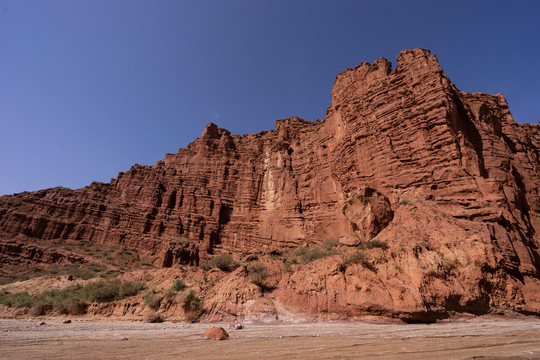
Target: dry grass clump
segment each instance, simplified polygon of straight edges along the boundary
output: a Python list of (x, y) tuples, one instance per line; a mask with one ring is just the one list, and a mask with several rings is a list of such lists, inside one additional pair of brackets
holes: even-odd
[(359, 250), (367, 249), (380, 248), (384, 250), (387, 250), (389, 246), (388, 245), (385, 241), (381, 241), (376, 239), (372, 239), (372, 240), (359, 244), (358, 247)]
[(355, 264), (359, 264), (365, 267), (370, 268), (371, 268), (371, 264), (369, 262), (369, 256), (365, 253), (360, 251), (356, 251), (348, 256), (348, 257), (341, 262), (339, 266), (340, 270), (340, 271), (344, 272), (349, 266)]
[(163, 319), (160, 314), (158, 314), (155, 310), (151, 310), (151, 309), (145, 312), (143, 316), (143, 321), (149, 323), (159, 323), (163, 322)]
[(149, 290), (144, 294), (143, 299), (143, 301), (150, 309), (157, 310), (160, 308), (161, 302), (163, 298), (163, 297), (156, 293), (155, 290)]
[(254, 284), (261, 287), (264, 287), (264, 283), (265, 281), (269, 276), (268, 270), (266, 266), (262, 263), (256, 262), (257, 263), (250, 264), (247, 268), (249, 274), (252, 282)]
[(336, 248), (339, 243), (337, 239), (326, 239), (321, 245), (317, 247), (312, 248), (302, 247), (295, 251), (295, 255), (299, 257), (301, 263), (306, 264), (314, 261), (319, 259), (338, 254), (339, 252)]
[(221, 254), (214, 257), (208, 261), (199, 266), (204, 269), (217, 268), (223, 271), (229, 272), (235, 270), (240, 264), (232, 258), (232, 256), (228, 254)]
[(176, 292), (184, 290), (186, 287), (186, 286), (185, 282), (181, 279), (177, 280), (176, 280), (174, 284), (171, 286), (170, 291)]
[(190, 289), (185, 289), (177, 294), (175, 299), (176, 303), (181, 305), (187, 311), (198, 311), (202, 310), (202, 302), (197, 296), (194, 290)]

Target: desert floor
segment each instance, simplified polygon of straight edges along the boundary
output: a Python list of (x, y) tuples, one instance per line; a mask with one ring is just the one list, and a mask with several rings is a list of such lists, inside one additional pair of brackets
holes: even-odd
[[(329, 323), (254, 325), (246, 324), (243, 330), (229, 330), (225, 324), (187, 324), (171, 323), (151, 324), (136, 322), (75, 320), (67, 325), (58, 319), (34, 320), (11, 320), (0, 320), (0, 358), (5, 359), (239, 359), (506, 359), (540, 359), (540, 319), (474, 320), (433, 324), (398, 325), (394, 324), (387, 325), (364, 323)], [(230, 333), (230, 339), (225, 341), (205, 340), (200, 337), (204, 330), (213, 326), (223, 326)]]

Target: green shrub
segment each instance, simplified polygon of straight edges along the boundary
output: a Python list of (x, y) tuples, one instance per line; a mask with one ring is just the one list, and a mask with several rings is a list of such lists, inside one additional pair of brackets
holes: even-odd
[(196, 295), (195, 291), (190, 291), (188, 298), (187, 296), (188, 301), (184, 303), (187, 305), (187, 308), (193, 311), (198, 311), (202, 309), (202, 302)]
[(253, 283), (258, 286), (263, 287), (264, 287), (264, 282), (269, 276), (269, 274), (266, 266), (260, 263), (253, 263), (255, 264), (250, 264), (247, 268), (249, 274), (252, 282)]
[(366, 242), (364, 242), (358, 245), (358, 249), (367, 249), (380, 248), (384, 250), (387, 250), (389, 246), (388, 245), (385, 241), (381, 241), (376, 239), (373, 239)]
[(0, 294), (0, 304), (6, 305), (10, 307), (27, 307), (32, 305), (32, 296), (26, 292), (22, 292), (18, 293), (13, 294), (7, 293)]
[(186, 285), (182, 279), (178, 279), (166, 292), (164, 298), (165, 301), (170, 303), (171, 302), (175, 302), (175, 296), (177, 293), (186, 289)]
[(71, 266), (66, 271), (66, 273), (76, 279), (81, 279), (86, 280), (94, 278), (98, 276), (98, 272), (95, 271), (91, 268), (87, 267)]
[(231, 255), (227, 254), (221, 254), (214, 257), (206, 263), (201, 264), (201, 268), (217, 268), (223, 271), (231, 271), (235, 269), (240, 265), (233, 259)]
[(339, 267), (342, 272), (346, 270), (348, 266), (355, 264), (359, 264), (366, 267), (370, 268), (372, 266), (369, 262), (369, 257), (366, 253), (359, 251), (357, 251), (348, 256), (346, 259), (341, 262)]
[(319, 248), (313, 248), (315, 249), (310, 249), (301, 256), (302, 260), (303, 263), (306, 264), (321, 258), (327, 257), (329, 255), (325, 251)]
[(32, 307), (32, 313), (42, 313), (52, 309), (60, 313), (79, 314), (84, 313), (89, 303), (94, 302), (106, 302), (123, 299), (123, 298), (134, 295), (144, 288), (144, 284), (130, 281), (122, 282), (117, 279), (113, 280), (104, 280), (88, 283), (84, 286), (76, 285), (60, 290), (51, 290), (32, 295), (25, 292), (10, 294), (6, 293), (0, 294), (0, 303), (12, 307)]
[[(300, 258), (300, 262), (303, 264), (309, 263), (318, 259), (338, 254), (339, 252), (336, 248), (339, 243), (338, 239), (327, 239), (321, 243), (319, 247), (310, 248), (305, 246), (297, 248), (294, 252), (295, 256)], [(288, 260), (289, 264), (285, 264), (288, 269), (292, 263), (297, 263), (297, 260), (293, 258), (294, 259)]]
[(297, 259), (293, 258), (294, 259), (287, 259), (283, 264), (283, 270), (286, 272), (291, 272), (294, 270), (293, 265), (298, 263)]
[(122, 283), (120, 295), (122, 298), (131, 296), (135, 295), (145, 288), (145, 284), (139, 281), (126, 281)]
[(136, 262), (137, 258), (138, 258), (136, 253), (125, 246), (117, 253), (117, 256), (120, 264), (127, 265), (131, 265)]
[(94, 302), (109, 302), (120, 298), (120, 281), (118, 280), (108, 281), (100, 280), (95, 282), (89, 283), (83, 288), (81, 290), (84, 295), (89, 301)]
[(176, 292), (184, 290), (187, 287), (182, 279), (178, 279), (171, 287), (170, 290), (174, 292)]
[(174, 241), (181, 244), (184, 248), (189, 247), (192, 243), (192, 241), (181, 235), (177, 235), (174, 239)]
[(160, 308), (161, 302), (163, 298), (153, 290), (149, 290), (144, 294), (143, 298), (143, 302), (150, 308), (154, 310), (156, 310)]
[(176, 302), (181, 305), (185, 310), (190, 311), (200, 311), (202, 308), (202, 302), (198, 298), (194, 290), (190, 289), (186, 289), (179, 293), (176, 298)]
[(300, 257), (307, 253), (309, 250), (309, 248), (305, 247), (301, 247), (297, 249), (294, 253), (297, 257)]
[(339, 240), (337, 239), (329, 238), (331, 239), (327, 239), (321, 244), (321, 248), (328, 251), (329, 250), (338, 246), (339, 244)]
[(327, 250), (320, 248), (316, 247), (318, 248), (309, 249), (301, 255), (301, 260), (303, 264), (306, 264), (319, 259), (334, 255), (338, 253), (335, 249), (331, 249)]

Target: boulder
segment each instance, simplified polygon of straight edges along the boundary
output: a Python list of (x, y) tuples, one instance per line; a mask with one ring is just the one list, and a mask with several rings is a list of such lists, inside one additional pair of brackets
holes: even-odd
[(221, 340), (226, 340), (229, 338), (229, 334), (221, 327), (215, 327), (208, 329), (203, 333), (202, 337), (206, 339)]

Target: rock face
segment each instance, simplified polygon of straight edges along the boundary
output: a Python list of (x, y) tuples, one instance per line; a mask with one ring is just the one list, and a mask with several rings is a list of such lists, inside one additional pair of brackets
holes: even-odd
[(384, 58), (340, 72), (336, 77), (325, 121), (310, 122), (296, 117), (276, 121), (275, 130), (239, 136), (209, 123), (199, 139), (153, 166), (136, 165), (107, 184), (98, 182), (78, 190), (57, 188), (0, 197), (0, 228), (4, 263), (13, 261), (22, 250), (6, 255), (17, 235), (45, 242), (52, 239), (85, 240), (104, 245), (123, 244), (160, 266), (169, 267), (178, 263), (195, 265), (221, 251), (244, 253), (316, 244), (328, 238), (342, 239), (341, 244), (354, 245), (375, 238), (390, 245), (376, 257), (378, 272), (355, 265), (341, 272), (338, 259), (325, 258), (282, 278), (272, 300), (292, 311), (340, 318), (376, 314), (411, 318), (451, 311), (483, 313), (509, 310), (540, 314), (540, 155), (540, 126), (515, 123), (503, 95), (460, 92), (445, 75), (435, 56), (423, 49), (402, 50), (395, 68)]
[(390, 223), (393, 217), (393, 213), (389, 200), (383, 195), (372, 189), (364, 187), (349, 197), (342, 209), (343, 213), (351, 223), (352, 228), (358, 232), (362, 239), (369, 240), (373, 238)]

